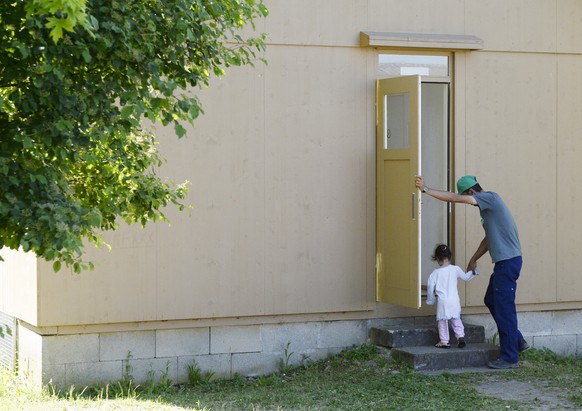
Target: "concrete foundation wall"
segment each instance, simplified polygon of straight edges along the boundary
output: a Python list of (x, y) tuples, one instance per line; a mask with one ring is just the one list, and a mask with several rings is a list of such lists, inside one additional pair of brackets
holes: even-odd
[[(18, 332), (19, 344), (20, 372), (28, 375), (39, 384), (52, 384), (61, 389), (74, 385), (78, 387), (115, 382), (129, 375), (139, 384), (153, 377), (156, 382), (164, 376), (175, 382), (186, 382), (188, 378), (188, 366), (195, 361), (202, 371), (214, 371), (214, 378), (231, 378), (237, 374), (248, 376), (264, 375), (278, 371), (281, 361), (295, 366), (304, 361), (314, 361), (367, 341), (369, 330), (374, 327), (434, 324), (434, 317), (384, 319), (209, 327), (179, 329), (42, 336), (20, 324)], [(582, 355), (582, 310), (519, 313), (520, 328), (528, 341), (534, 348), (546, 347), (561, 355)], [(463, 316), (464, 323), (484, 325), (487, 340), (497, 341), (495, 324), (489, 314)]]
[[(581, 310), (568, 310), (566, 311), (556, 311), (534, 312), (518, 313), (518, 326), (524, 337), (533, 348), (547, 348), (560, 355), (569, 356), (571, 355), (582, 356), (582, 314)], [(463, 316), (463, 321), (472, 324), (483, 325), (485, 328), (485, 335), (487, 339), (498, 344), (497, 328), (491, 316), (487, 314), (469, 315)]]
[(46, 384), (50, 383), (61, 389), (73, 385), (80, 388), (86, 385), (111, 383), (129, 375), (138, 383), (142, 383), (153, 375), (158, 382), (164, 375), (174, 382), (187, 382), (188, 366), (195, 361), (202, 370), (214, 372), (215, 378), (230, 378), (237, 374), (252, 376), (277, 372), (281, 360), (296, 365), (308, 360), (317, 360), (352, 346), (365, 343), (368, 335), (368, 320), (352, 321), (343, 321), (221, 327), (209, 327), (182, 329), (42, 336), (20, 324), (19, 329), (19, 346), (20, 372), (28, 376), (38, 383)]

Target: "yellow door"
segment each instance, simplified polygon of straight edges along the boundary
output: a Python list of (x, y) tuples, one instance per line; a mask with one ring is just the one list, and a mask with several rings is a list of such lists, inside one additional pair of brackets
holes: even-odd
[(377, 200), (376, 247), (377, 301), (415, 308), (421, 307), (420, 258), (420, 192), (415, 188), (414, 175), (420, 175), (420, 128), (421, 86), (420, 75), (377, 80), (376, 104)]

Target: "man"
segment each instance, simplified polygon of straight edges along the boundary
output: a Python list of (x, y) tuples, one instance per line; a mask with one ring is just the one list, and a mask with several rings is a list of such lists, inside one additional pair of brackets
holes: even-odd
[(494, 267), (485, 296), (484, 301), (495, 321), (498, 329), (500, 346), (500, 359), (488, 363), (489, 367), (497, 369), (507, 369), (518, 368), (518, 353), (530, 348), (518, 328), (515, 300), (517, 283), (522, 265), (522, 259), (521, 248), (516, 224), (508, 208), (497, 193), (483, 191), (475, 176), (465, 175), (457, 181), (457, 194), (452, 192), (436, 190), (426, 186), (422, 177), (417, 175), (415, 182), (416, 187), (424, 193), (445, 202), (470, 204), (479, 207), (483, 227), (485, 231), (485, 237), (480, 244), (467, 265), (467, 271), (475, 269), (477, 265), (477, 260), (489, 251)]

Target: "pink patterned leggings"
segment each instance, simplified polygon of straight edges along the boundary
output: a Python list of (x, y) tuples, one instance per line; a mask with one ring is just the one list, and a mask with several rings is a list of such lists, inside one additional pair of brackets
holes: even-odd
[[(439, 337), (442, 342), (448, 344), (449, 342), (449, 333), (448, 320), (437, 320), (438, 325)], [(451, 318), (450, 321), (453, 331), (457, 339), (465, 336), (464, 331), (464, 327), (462, 322), (460, 318)]]

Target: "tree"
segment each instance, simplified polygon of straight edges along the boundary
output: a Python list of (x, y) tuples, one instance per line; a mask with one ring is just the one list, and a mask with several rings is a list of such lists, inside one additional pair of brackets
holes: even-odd
[(201, 112), (200, 103), (192, 91), (197, 87), (207, 86), (211, 75), (222, 76), (226, 67), (252, 64), (264, 49), (264, 36), (243, 39), (236, 33), (246, 24), (254, 25), (254, 20), (268, 14), (261, 0), (7, 0), (0, 3), (0, 248), (23, 249), (54, 263), (53, 268), (58, 271), (63, 263), (78, 272), (93, 265), (82, 260), (84, 239), (102, 246), (101, 232), (116, 229), (119, 216), (129, 223), (145, 224), (150, 221), (165, 220), (162, 208), (172, 203), (183, 209), (187, 186), (166, 181), (155, 173), (162, 160), (156, 148), (156, 137), (143, 119), (173, 126), (179, 138), (185, 135), (184, 122), (192, 123)]

